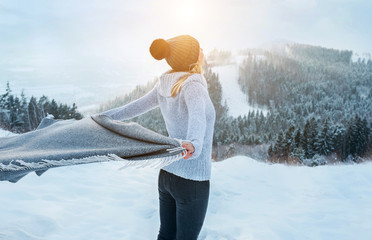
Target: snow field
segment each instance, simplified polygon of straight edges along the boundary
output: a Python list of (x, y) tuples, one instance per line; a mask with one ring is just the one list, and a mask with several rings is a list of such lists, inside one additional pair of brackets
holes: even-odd
[[(199, 239), (207, 240), (294, 239), (372, 239), (372, 162), (356, 165), (322, 166), (313, 168), (262, 163), (248, 157), (238, 156), (212, 164), (212, 174), (210, 198), (207, 215)], [(51, 169), (40, 177), (30, 174), (17, 183), (0, 182), (0, 239), (46, 239), (51, 240), (76, 239), (155, 239), (159, 228), (157, 181), (158, 170), (150, 168), (129, 168), (118, 170), (122, 165), (117, 162), (75, 166)]]

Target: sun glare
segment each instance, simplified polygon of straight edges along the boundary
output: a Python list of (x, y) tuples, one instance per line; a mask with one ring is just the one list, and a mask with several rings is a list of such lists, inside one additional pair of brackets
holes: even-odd
[(202, 10), (203, 10), (203, 4), (200, 2), (193, 0), (186, 0), (188, 1), (182, 0), (178, 0), (180, 1), (175, 1), (171, 3), (171, 8), (169, 8), (173, 10), (173, 18), (175, 22), (176, 23), (184, 25), (192, 24), (196, 24), (202, 20), (200, 15)]
[(191, 1), (186, 1), (188, 2), (183, 2), (178, 5), (177, 7), (178, 17), (182, 19), (191, 19), (196, 17), (197, 15), (197, 8), (195, 3)]

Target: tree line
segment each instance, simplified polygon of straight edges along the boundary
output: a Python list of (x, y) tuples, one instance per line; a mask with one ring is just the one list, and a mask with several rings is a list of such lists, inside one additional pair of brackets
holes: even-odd
[(66, 104), (58, 104), (54, 99), (50, 100), (44, 95), (39, 98), (33, 96), (28, 100), (23, 92), (22, 92), (20, 97), (13, 95), (8, 81), (5, 93), (0, 96), (0, 128), (13, 132), (22, 133), (36, 129), (42, 119), (49, 114), (53, 115), (57, 119), (80, 119), (84, 116), (77, 111), (77, 107), (75, 103), (70, 107)]
[(279, 134), (275, 143), (271, 144), (268, 150), (268, 155), (270, 160), (276, 162), (287, 161), (303, 163), (305, 159), (312, 159), (311, 164), (325, 164), (327, 160), (319, 156), (330, 156), (333, 154), (335, 158), (343, 160), (351, 160), (358, 161), (358, 158), (366, 155), (371, 146), (372, 141), (370, 139), (371, 131), (366, 119), (361, 119), (357, 114), (355, 117), (350, 120), (346, 126), (339, 124), (335, 125), (329, 124), (329, 120), (327, 119), (323, 122), (317, 121), (314, 117), (306, 122), (304, 129), (295, 128), (292, 124), (286, 131), (283, 131)]

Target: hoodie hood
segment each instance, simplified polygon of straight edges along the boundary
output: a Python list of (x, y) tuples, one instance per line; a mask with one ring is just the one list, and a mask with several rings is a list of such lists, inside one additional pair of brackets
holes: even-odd
[[(161, 75), (159, 81), (157, 85), (157, 89), (158, 93), (164, 97), (171, 97), (171, 90), (173, 86), (179, 79), (181, 77), (189, 73), (187, 72), (178, 72), (170, 73), (166, 72)], [(188, 77), (184, 82), (183, 86), (188, 83), (194, 81), (199, 82), (208, 90), (207, 82), (202, 74), (197, 74), (197, 73)], [(182, 87), (181, 90), (182, 92)]]

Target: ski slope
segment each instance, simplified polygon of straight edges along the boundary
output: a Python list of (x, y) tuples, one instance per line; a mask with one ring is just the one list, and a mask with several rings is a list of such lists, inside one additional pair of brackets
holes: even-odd
[(235, 117), (247, 115), (249, 111), (258, 111), (256, 110), (262, 111), (264, 115), (267, 113), (267, 110), (265, 109), (250, 105), (247, 100), (248, 99), (246, 94), (242, 92), (238, 83), (239, 73), (239, 66), (244, 59), (244, 56), (236, 56), (231, 64), (219, 66), (212, 67), (212, 71), (218, 74), (222, 89), (222, 102), (226, 102), (229, 109), (228, 111), (228, 115)]
[[(211, 192), (207, 214), (199, 239), (208, 240), (233, 240), (320, 239), (327, 240), (372, 239), (372, 162), (357, 165), (323, 166), (313, 168), (275, 164), (270, 165), (247, 157), (238, 156), (224, 161), (212, 164)], [(93, 240), (97, 239), (124, 240), (139, 240), (156, 239), (159, 225), (158, 206), (157, 179), (158, 170), (150, 168), (128, 168), (120, 171), (121, 163), (102, 163), (52, 169), (40, 177), (30, 173), (18, 183), (0, 182), (0, 239), (13, 240)]]

